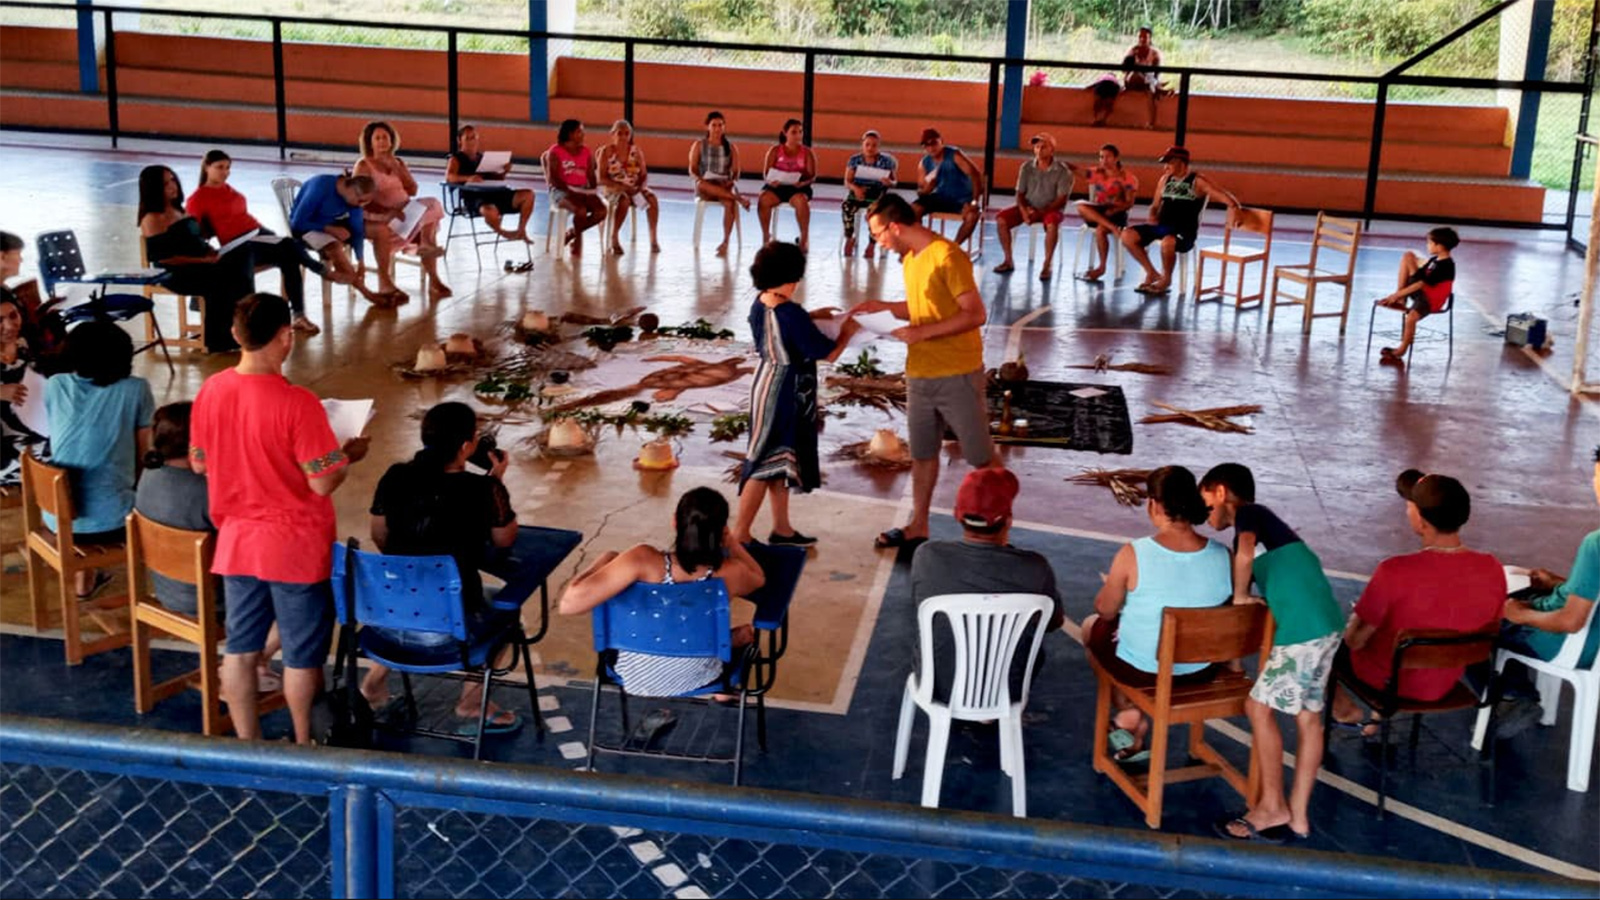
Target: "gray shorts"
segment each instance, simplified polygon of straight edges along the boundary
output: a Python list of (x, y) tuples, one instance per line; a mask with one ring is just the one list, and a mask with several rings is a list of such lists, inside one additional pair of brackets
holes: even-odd
[(987, 465), (993, 454), (986, 400), (984, 372), (980, 369), (968, 374), (933, 378), (907, 378), (907, 420), (909, 449), (913, 460), (937, 459), (947, 427), (955, 434), (966, 462), (975, 468)]

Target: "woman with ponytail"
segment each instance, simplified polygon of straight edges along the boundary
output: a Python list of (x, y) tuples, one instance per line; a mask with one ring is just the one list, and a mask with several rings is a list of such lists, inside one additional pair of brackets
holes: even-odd
[[(1231, 557), (1226, 547), (1195, 532), (1195, 526), (1206, 523), (1209, 513), (1192, 472), (1179, 465), (1156, 468), (1148, 477), (1147, 513), (1156, 533), (1124, 545), (1115, 556), (1105, 581), (1095, 599), (1095, 612), (1081, 624), (1086, 646), (1099, 664), (1121, 682), (1137, 686), (1155, 685), (1162, 614), (1166, 608), (1214, 607), (1225, 604), (1232, 596)], [(1110, 742), (1117, 761), (1136, 762), (1149, 758), (1144, 743), (1149, 726), (1139, 710), (1118, 693)], [(1212, 679), (1218, 670), (1212, 665), (1174, 664), (1174, 683), (1183, 684)]]
[[(588, 613), (636, 583), (670, 584), (721, 578), (730, 596), (745, 596), (761, 587), (766, 579), (760, 567), (742, 546), (732, 541), (728, 528), (729, 504), (719, 491), (702, 486), (688, 491), (680, 498), (673, 520), (675, 539), (670, 550), (642, 543), (622, 553), (610, 550), (570, 582), (560, 601), (559, 610), (564, 616)], [(672, 657), (619, 651), (614, 668), (633, 696), (674, 696), (722, 682), (724, 672), (721, 659)], [(748, 624), (733, 628), (733, 643), (736, 648), (749, 644), (755, 635)]]
[[(518, 526), (508, 493), (501, 480), (509, 459), (503, 451), (489, 450), (487, 474), (467, 472), (467, 463), (478, 451), (481, 435), (475, 410), (460, 402), (444, 402), (427, 410), (421, 425), (422, 448), (409, 461), (393, 464), (381, 478), (371, 506), (370, 533), (375, 544), (385, 554), (413, 556), (450, 555), (457, 561), (470, 635), (506, 627), (504, 617), (521, 615), (517, 610), (497, 611), (486, 601), (481, 574), (492, 548), (508, 548), (516, 541)], [(482, 687), (479, 682), (465, 681), (455, 712), (464, 729), (475, 729)], [(379, 629), (389, 641), (405, 646), (421, 648), (454, 643), (451, 635)], [(363, 680), (362, 691), (375, 710), (389, 702), (386, 667), (373, 666)], [(522, 727), (521, 717), (510, 710), (499, 710), (491, 703), (485, 733), (507, 733)]]

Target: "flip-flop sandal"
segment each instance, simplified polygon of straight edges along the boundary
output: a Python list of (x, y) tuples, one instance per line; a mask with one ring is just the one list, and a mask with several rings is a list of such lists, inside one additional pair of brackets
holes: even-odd
[(1008, 264), (1002, 264), (991, 270), (996, 274), (1008, 274), (1014, 271), (1015, 269), (1014, 265)]
[(1075, 279), (1091, 283), (1101, 283), (1103, 280), (1103, 274), (1091, 276), (1086, 272), (1075, 275)]
[(508, 270), (517, 273), (527, 273), (533, 271), (534, 267), (534, 262), (529, 260), (513, 266)]
[[(485, 720), (483, 732), (486, 736), (511, 733), (520, 730), (523, 725), (522, 717), (514, 711), (506, 710), (500, 710), (494, 715)], [(475, 717), (463, 721), (456, 730), (458, 735), (470, 737), (475, 736), (477, 732), (477, 721)], [(510, 721), (500, 719), (501, 714), (510, 714)]]
[(85, 601), (91, 599), (113, 581), (113, 577), (109, 572), (99, 571), (96, 575), (88, 591), (84, 593), (77, 594), (76, 597), (79, 601)]
[(281, 690), (283, 686), (281, 675), (274, 671), (258, 671), (257, 677), (259, 694), (270, 694)]
[(914, 548), (927, 541), (927, 537), (911, 537), (906, 535), (903, 529), (896, 527), (887, 530), (878, 535), (874, 543), (875, 549), (896, 549), (905, 547)]
[[(1283, 837), (1274, 831), (1277, 827), (1287, 830), (1287, 826), (1277, 826), (1259, 831), (1243, 816), (1235, 816), (1218, 820), (1213, 823), (1213, 830), (1218, 836), (1229, 840), (1278, 844), (1283, 843)], [(1231, 826), (1242, 826), (1246, 833), (1238, 835)]]
[(1332, 720), (1332, 725), (1336, 729), (1352, 732), (1363, 737), (1377, 737), (1380, 733), (1381, 720), (1369, 717), (1355, 722), (1344, 722), (1336, 719)]
[(645, 715), (635, 727), (628, 739), (628, 743), (638, 742), (640, 749), (648, 749), (653, 742), (676, 724), (677, 716), (671, 709), (658, 708)]

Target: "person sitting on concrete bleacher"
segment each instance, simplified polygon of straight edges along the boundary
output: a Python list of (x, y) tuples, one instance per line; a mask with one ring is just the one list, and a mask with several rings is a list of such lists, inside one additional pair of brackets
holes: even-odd
[[(1470, 496), (1457, 479), (1430, 473), (1413, 484), (1407, 499), (1407, 519), (1423, 545), (1420, 551), (1386, 559), (1375, 569), (1348, 621), (1344, 634), (1345, 647), (1335, 664), (1336, 671), (1348, 672), (1373, 689), (1382, 690), (1390, 676), (1396, 639), (1400, 631), (1411, 629), (1441, 629), (1463, 632), (1477, 631), (1496, 621), (1506, 603), (1505, 571), (1492, 554), (1468, 549), (1459, 534), (1471, 515)], [(1463, 675), (1460, 669), (1408, 669), (1400, 674), (1399, 695), (1412, 700), (1429, 701), (1443, 698)], [(1336, 723), (1368, 735), (1377, 734), (1376, 717), (1370, 713), (1363, 721), (1359, 706), (1348, 692), (1334, 689), (1332, 714)]]
[[(809, 207), (813, 192), (812, 185), (817, 177), (817, 160), (811, 148), (803, 144), (804, 128), (800, 119), (786, 119), (778, 137), (778, 142), (767, 151), (763, 166), (764, 185), (758, 200), (758, 210), (763, 246), (770, 242), (771, 220), (775, 206), (785, 203), (793, 205), (800, 233), (798, 244), (802, 251), (808, 250), (810, 211)], [(798, 179), (784, 182), (784, 177)]]
[(605, 204), (596, 192), (598, 186), (596, 164), (592, 151), (585, 144), (585, 131), (581, 122), (575, 119), (562, 120), (558, 130), (557, 140), (542, 155), (543, 170), (548, 185), (551, 205), (565, 209), (572, 215), (571, 224), (563, 238), (565, 244), (570, 245), (572, 256), (581, 255), (583, 232), (605, 221)]
[(706, 137), (695, 141), (690, 147), (688, 172), (694, 182), (697, 197), (705, 201), (719, 203), (724, 209), (722, 241), (716, 249), (716, 256), (725, 256), (740, 207), (748, 211), (751, 202), (739, 193), (737, 185), (740, 169), (737, 148), (727, 137), (725, 116), (719, 111), (710, 111), (705, 119)]
[[(364, 208), (371, 203), (375, 193), (375, 185), (371, 178), (363, 176), (320, 174), (307, 179), (296, 196), (289, 218), (291, 233), (296, 240), (319, 253), (330, 270), (325, 277), (336, 283), (351, 285), (369, 301), (381, 307), (393, 306), (393, 301), (387, 296), (373, 291), (365, 285), (364, 247), (366, 240)], [(346, 243), (354, 254), (355, 264), (351, 263), (345, 252)]]
[[(1085, 648), (1119, 682), (1135, 686), (1155, 686), (1158, 668), (1157, 658), (1163, 611), (1167, 608), (1215, 607), (1225, 604), (1233, 594), (1231, 556), (1224, 546), (1197, 533), (1196, 526), (1207, 522), (1210, 514), (1191, 471), (1177, 465), (1155, 469), (1148, 477), (1147, 515), (1156, 533), (1123, 545), (1113, 559), (1109, 572), (1094, 601), (1095, 611), (1081, 625)], [(1119, 692), (1114, 698), (1116, 709), (1108, 742), (1116, 760), (1125, 763), (1149, 759), (1144, 744), (1150, 725), (1141, 712)], [(1215, 665), (1180, 663), (1173, 665), (1174, 684), (1188, 684), (1212, 680), (1219, 670)]]
[[(353, 169), (355, 175), (372, 177), (375, 187), (374, 198), (365, 211), (366, 224), (374, 226), (368, 233), (378, 257), (379, 292), (388, 294), (396, 304), (406, 302), (405, 294), (393, 282), (393, 257), (405, 247), (413, 245), (427, 276), (429, 300), (436, 301), (454, 294), (439, 276), (438, 259), (446, 253), (439, 243), (438, 230), (444, 219), (444, 210), (438, 198), (417, 196), (419, 186), (406, 164), (395, 154), (399, 147), (399, 134), (387, 122), (373, 121), (364, 126), (359, 139), (360, 158)], [(421, 212), (409, 226), (403, 224), (414, 204), (419, 204)]]
[(960, 148), (945, 144), (939, 131), (927, 127), (922, 133), (920, 143), (925, 152), (919, 163), (918, 195), (912, 206), (919, 220), (933, 213), (962, 215), (962, 223), (954, 239), (955, 244), (962, 246), (981, 220), (984, 179), (982, 172)]
[(601, 146), (597, 159), (597, 175), (606, 201), (614, 211), (610, 234), (606, 236), (613, 254), (622, 255), (623, 249), (618, 238), (623, 224), (633, 207), (643, 200), (649, 228), (652, 254), (662, 251), (658, 241), (659, 202), (655, 193), (647, 185), (649, 174), (643, 151), (634, 141), (634, 129), (626, 119), (617, 119), (610, 130), (611, 140)]
[[(1179, 253), (1187, 253), (1192, 249), (1197, 235), (1204, 198), (1227, 205), (1230, 217), (1240, 204), (1235, 195), (1190, 168), (1190, 152), (1182, 146), (1171, 146), (1157, 159), (1165, 165), (1163, 174), (1157, 183), (1149, 213), (1149, 223), (1123, 229), (1122, 239), (1129, 252), (1144, 270), (1146, 278), (1135, 290), (1145, 294), (1159, 294), (1168, 292)], [(1159, 274), (1151, 263), (1145, 247), (1156, 240), (1161, 244), (1162, 270)]]
[(1376, 301), (1377, 305), (1404, 311), (1401, 341), (1398, 346), (1380, 348), (1381, 362), (1401, 365), (1414, 339), (1418, 322), (1428, 315), (1443, 310), (1452, 293), (1456, 270), (1451, 254), (1460, 241), (1457, 232), (1448, 226), (1430, 229), (1426, 237), (1427, 261), (1412, 251), (1406, 251), (1400, 262), (1397, 291)]
[[(492, 230), (507, 240), (528, 242), (527, 230), (535, 207), (534, 191), (525, 189), (513, 189), (504, 183), (513, 166), (509, 161), (498, 171), (486, 172), (479, 169), (483, 155), (479, 131), (474, 125), (463, 125), (457, 133), (457, 150), (447, 160), (446, 182), (458, 185), (463, 202), (474, 206)], [(514, 211), (520, 214), (519, 227), (514, 231), (502, 227), (502, 217)]]
[[(1172, 92), (1159, 78), (1159, 70), (1162, 60), (1159, 50), (1151, 44), (1152, 32), (1150, 26), (1146, 25), (1139, 28), (1135, 45), (1129, 49), (1123, 60), (1124, 70), (1123, 92), (1142, 93), (1147, 96), (1148, 112), (1146, 127), (1152, 129), (1157, 126), (1158, 114), (1158, 101)], [(1134, 68), (1138, 66), (1153, 67), (1148, 71)]]
[(998, 275), (1014, 271), (1012, 230), (1026, 224), (1041, 224), (1045, 232), (1044, 256), (1039, 275), (1041, 282), (1051, 279), (1053, 255), (1059, 238), (1059, 228), (1064, 218), (1063, 211), (1072, 190), (1074, 175), (1066, 162), (1055, 157), (1056, 141), (1052, 135), (1041, 132), (1030, 138), (1034, 157), (1021, 164), (1016, 187), (1016, 204), (998, 213), (996, 220), (999, 239), (1005, 259), (993, 269)]
[[(917, 548), (911, 566), (913, 615), (924, 600), (937, 596), (962, 593), (1025, 593), (1049, 596), (1055, 603), (1054, 609), (1045, 625), (1046, 632), (1060, 629), (1065, 619), (1055, 576), (1049, 561), (1039, 553), (1013, 547), (1009, 541), (1013, 519), (1012, 504), (1020, 488), (1016, 475), (1005, 468), (987, 467), (970, 471), (960, 486), (953, 511), (963, 530), (960, 541), (930, 541)], [(954, 668), (954, 645), (948, 624), (941, 622), (934, 636), (935, 661), (918, 660), (919, 667), (933, 666), (935, 700), (945, 702), (949, 698)], [(1019, 698), (1025, 673), (1025, 655), (1017, 654), (1010, 677), (1011, 697)], [(1045, 654), (1042, 648), (1035, 663), (1035, 674), (1044, 663)], [(1033, 634), (1031, 627), (1019, 639), (1027, 647)]]
[[(852, 155), (847, 162), (843, 181), (847, 192), (841, 204), (841, 213), (845, 240), (843, 255), (848, 259), (856, 249), (856, 216), (859, 211), (871, 205), (897, 182), (897, 161), (893, 156), (880, 150), (881, 138), (877, 130), (868, 130), (862, 135), (861, 152)], [(881, 170), (888, 173), (877, 178), (866, 178), (863, 169)], [(870, 241), (863, 258), (871, 258), (877, 243)]]
[(1111, 238), (1115, 237), (1120, 242), (1122, 229), (1126, 226), (1129, 212), (1136, 201), (1138, 177), (1122, 165), (1119, 148), (1110, 143), (1100, 146), (1098, 166), (1080, 167), (1068, 160), (1067, 165), (1075, 175), (1086, 175), (1089, 183), (1089, 199), (1078, 202), (1077, 208), (1085, 224), (1096, 227), (1095, 238), (1098, 263), (1078, 276), (1087, 281), (1098, 281), (1106, 271)]

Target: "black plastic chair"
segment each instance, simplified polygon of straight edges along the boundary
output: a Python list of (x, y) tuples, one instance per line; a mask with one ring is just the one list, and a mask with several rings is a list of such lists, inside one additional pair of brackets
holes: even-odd
[[(488, 236), (480, 235), (476, 227), (477, 220), (481, 218), (481, 214), (469, 191), (462, 191), (463, 185), (440, 181), (442, 202), (449, 216), (445, 245), (454, 239), (454, 231), (458, 217), (466, 219), (475, 250), (475, 256), (480, 272), (482, 268), (480, 247), (490, 245), (497, 257), (499, 244), (504, 240), (500, 234), (492, 230)], [(531, 245), (524, 243), (527, 260), (531, 263)]]
[[(1433, 313), (1434, 317), (1442, 314), (1447, 316), (1448, 330), (1448, 338), (1447, 363), (1453, 359), (1453, 322), (1456, 297), (1453, 291), (1447, 298), (1444, 308)], [(1369, 330), (1366, 347), (1366, 352), (1369, 356), (1377, 311), (1382, 308), (1375, 301), (1369, 320)], [(1406, 362), (1409, 367), (1416, 345), (1415, 334), (1412, 343), (1407, 349)], [(1419, 322), (1419, 332), (1421, 323)]]
[[(45, 293), (52, 298), (41, 307), (41, 316), (56, 315), (66, 329), (95, 318), (103, 321), (126, 322), (145, 314), (155, 338), (135, 348), (135, 354), (158, 346), (163, 350), (170, 375), (175, 373), (175, 368), (156, 316), (152, 299), (140, 295), (123, 293), (107, 294), (104, 283), (85, 277), (86, 269), (79, 244), (72, 229), (42, 233), (36, 239), (38, 266)], [(55, 286), (64, 283), (99, 285), (99, 290), (85, 303), (69, 307), (58, 306), (62, 298), (55, 298)]]

